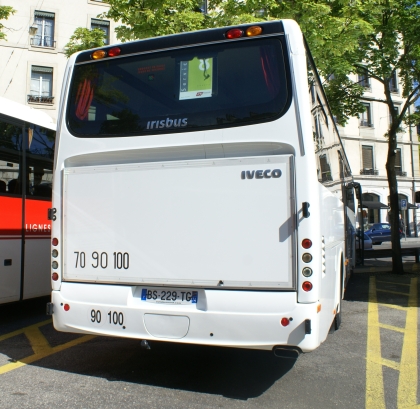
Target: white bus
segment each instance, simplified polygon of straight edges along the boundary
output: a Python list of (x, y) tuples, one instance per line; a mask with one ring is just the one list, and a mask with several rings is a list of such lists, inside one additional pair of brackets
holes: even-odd
[(47, 211), (51, 206), (53, 161), (55, 138), (55, 124), (50, 116), (38, 110), (0, 97), (0, 303), (6, 303), (50, 294), (51, 288), (50, 262), (51, 224), (47, 217)]
[(52, 284), (52, 302), (49, 306), (55, 328), (60, 331), (230, 347), (302, 351), (311, 351), (324, 341), (331, 327), (338, 327), (344, 284), (354, 259), (354, 247), (346, 245), (346, 233), (353, 238), (354, 208), (349, 210), (346, 202), (353, 203), (353, 190), (344, 185), (352, 180), (349, 165), (317, 75), (308, 60), (302, 34), (296, 22), (288, 20), (213, 29), (126, 43), (78, 53), (68, 60), (60, 106), (53, 188)]

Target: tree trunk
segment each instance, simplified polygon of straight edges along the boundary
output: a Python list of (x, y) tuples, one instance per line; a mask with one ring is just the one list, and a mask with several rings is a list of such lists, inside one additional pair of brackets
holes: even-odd
[(392, 257), (392, 272), (396, 274), (400, 274), (404, 273), (403, 268), (400, 237), (399, 230), (399, 208), (398, 187), (395, 168), (397, 141), (396, 129), (392, 126), (389, 132), (388, 151), (386, 167), (390, 197), (390, 205), (391, 209), (389, 214), (391, 229)]

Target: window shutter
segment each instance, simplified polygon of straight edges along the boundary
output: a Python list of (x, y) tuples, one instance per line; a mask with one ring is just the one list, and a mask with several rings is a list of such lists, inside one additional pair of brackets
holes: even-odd
[(373, 169), (373, 148), (370, 146), (362, 146), (362, 153), (363, 169)]

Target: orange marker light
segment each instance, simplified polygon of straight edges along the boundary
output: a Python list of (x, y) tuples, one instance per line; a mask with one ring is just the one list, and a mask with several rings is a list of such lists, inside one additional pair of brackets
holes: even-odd
[(256, 36), (261, 34), (262, 32), (262, 27), (258, 26), (252, 26), (246, 30), (246, 36)]
[(318, 304), (317, 307), (317, 312), (318, 314), (321, 310), (321, 304)]
[(97, 50), (92, 53), (91, 58), (95, 60), (105, 58), (107, 54), (106, 51), (102, 50)]

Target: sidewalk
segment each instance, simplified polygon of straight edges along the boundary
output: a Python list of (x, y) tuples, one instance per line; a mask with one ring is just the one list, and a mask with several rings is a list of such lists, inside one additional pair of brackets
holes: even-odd
[[(392, 272), (392, 261), (391, 256), (387, 258), (370, 258), (364, 260), (364, 265), (356, 265), (353, 273), (369, 273)], [(420, 273), (420, 264), (415, 262), (415, 256), (403, 256), (404, 272), (407, 273)], [(420, 247), (420, 237), (407, 237), (407, 239), (403, 238), (401, 240), (401, 244), (402, 248), (406, 247)], [(375, 249), (391, 249), (391, 242), (385, 242), (381, 244), (383, 245), (374, 246)]]

